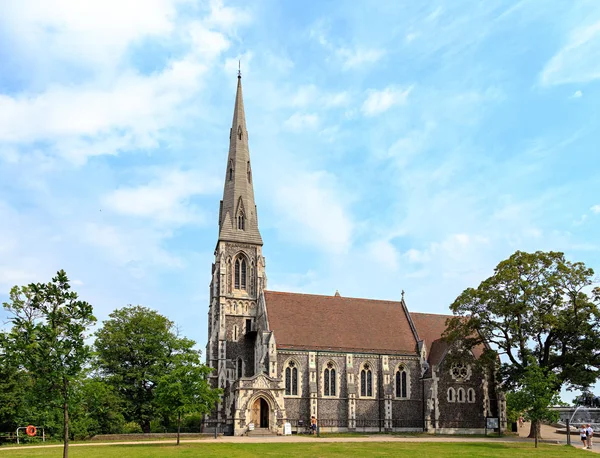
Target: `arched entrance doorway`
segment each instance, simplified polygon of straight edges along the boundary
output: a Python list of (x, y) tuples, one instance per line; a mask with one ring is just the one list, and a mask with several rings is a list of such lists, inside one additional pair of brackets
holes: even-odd
[(260, 397), (254, 401), (252, 408), (252, 421), (256, 427), (265, 428), (269, 428), (269, 406), (267, 402), (264, 398)]

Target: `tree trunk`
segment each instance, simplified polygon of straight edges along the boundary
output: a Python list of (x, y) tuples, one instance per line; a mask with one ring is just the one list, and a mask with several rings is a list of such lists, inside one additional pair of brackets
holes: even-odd
[(530, 431), (528, 437), (529, 438), (537, 439), (541, 439), (542, 438), (541, 431), (541, 423), (538, 421), (532, 421), (530, 427)]
[(148, 420), (143, 420), (141, 424), (142, 432), (146, 434), (151, 432), (150, 421)]
[(180, 445), (180, 435), (181, 417), (181, 412), (179, 412), (178, 415), (178, 421), (177, 438), (177, 445)]
[(68, 406), (67, 402), (64, 402), (63, 406), (64, 420), (64, 439), (63, 454), (63, 458), (68, 458), (69, 433), (69, 421)]

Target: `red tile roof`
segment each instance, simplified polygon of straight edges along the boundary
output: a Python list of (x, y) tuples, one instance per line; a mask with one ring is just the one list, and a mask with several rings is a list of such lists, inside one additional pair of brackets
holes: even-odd
[[(428, 361), (432, 364), (438, 364), (444, 356), (447, 348), (447, 344), (441, 337), (447, 326), (446, 323), (448, 319), (453, 317), (453, 315), (445, 315), (414, 312), (410, 314), (420, 340), (424, 341), (426, 345), (428, 353)], [(484, 346), (480, 345), (472, 349), (475, 357), (479, 358), (483, 352)]]
[(400, 354), (416, 354), (416, 340), (401, 302), (280, 292), (264, 291), (270, 330), (274, 331), (278, 349), (328, 350), (373, 353)]
[(411, 315), (412, 320), (416, 328), (419, 338), (424, 341), (429, 350), (434, 341), (440, 339), (443, 333), (446, 329), (446, 321), (453, 316), (451, 315), (446, 315), (423, 313), (417, 313), (413, 312)]

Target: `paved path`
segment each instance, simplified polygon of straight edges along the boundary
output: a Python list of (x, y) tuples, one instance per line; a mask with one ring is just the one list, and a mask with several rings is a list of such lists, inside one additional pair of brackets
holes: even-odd
[[(429, 443), (436, 442), (516, 442), (533, 441), (526, 438), (530, 426), (528, 422), (519, 431), (519, 437), (508, 436), (500, 438), (438, 436), (404, 437), (381, 435), (353, 437), (323, 437), (319, 438), (308, 436), (269, 436), (265, 437), (227, 436), (220, 436), (216, 439), (212, 438), (194, 439), (182, 439), (181, 444), (194, 443), (271, 443), (326, 442), (425, 442)], [(168, 440), (136, 441), (91, 442), (70, 444), (70, 447), (77, 447), (123, 445), (174, 444), (174, 439)], [(542, 434), (546, 443), (566, 443), (566, 436), (556, 433), (554, 428), (543, 426)], [(18, 450), (48, 447), (55, 448), (62, 448), (63, 444), (44, 445), (21, 447), (1, 447), (0, 450)], [(572, 436), (572, 444), (576, 446), (580, 444), (577, 436)], [(597, 445), (593, 452), (600, 453), (600, 445)]]

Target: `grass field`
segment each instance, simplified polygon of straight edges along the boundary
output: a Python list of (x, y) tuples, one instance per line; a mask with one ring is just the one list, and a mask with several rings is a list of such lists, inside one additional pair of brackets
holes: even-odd
[[(446, 457), (476, 458), (489, 457), (532, 457), (555, 458), (589, 456), (589, 452), (565, 446), (540, 444), (538, 449), (533, 448), (533, 444), (515, 443), (424, 443), (398, 442), (394, 443), (360, 442), (346, 443), (342, 442), (328, 443), (261, 443), (183, 444), (179, 446), (159, 444), (90, 446), (71, 447), (68, 454), (72, 458), (130, 458), (209, 457), (302, 457), (347, 457), (351, 456), (372, 457), (412, 456), (421, 458)], [(62, 457), (62, 448), (35, 449), (24, 447), (20, 450), (0, 450), (0, 456), (8, 458), (25, 457)]]

